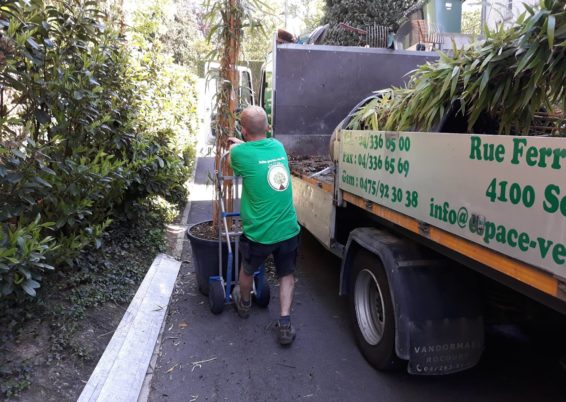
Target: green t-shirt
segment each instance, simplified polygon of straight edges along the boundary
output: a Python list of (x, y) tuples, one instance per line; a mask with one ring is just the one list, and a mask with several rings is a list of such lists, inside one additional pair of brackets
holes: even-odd
[(236, 175), (243, 176), (243, 186), (240, 212), (243, 225), (243, 230), (247, 238), (256, 242), (264, 244), (271, 244), (289, 239), (299, 233), (300, 229), (298, 224), (292, 196), (291, 179), (288, 163), (287, 155), (282, 144), (273, 138), (267, 138), (260, 140), (243, 143), (232, 148), (230, 157), (232, 167)]

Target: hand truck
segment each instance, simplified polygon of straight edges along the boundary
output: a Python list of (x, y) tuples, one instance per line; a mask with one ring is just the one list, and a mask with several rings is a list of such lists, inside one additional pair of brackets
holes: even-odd
[[(215, 176), (216, 196), (220, 211), (220, 217), (222, 222), (218, 224), (218, 252), (219, 270), (218, 275), (209, 277), (209, 302), (210, 308), (213, 314), (221, 314), (225, 305), (232, 303), (232, 287), (238, 284), (239, 268), (239, 241), (242, 234), (242, 230), (229, 230), (228, 225), (228, 218), (238, 218), (241, 214), (235, 211), (227, 212), (224, 204), (225, 186), (225, 181), (233, 181), (233, 187), (234, 205), (239, 204), (239, 188), (240, 176), (223, 176), (221, 169), (215, 171)], [(267, 307), (270, 300), (270, 288), (265, 275), (265, 264), (261, 264), (259, 270), (254, 273), (253, 278), (252, 299), (259, 307)], [(223, 247), (227, 247), (226, 278), (223, 274)], [(228, 154), (228, 152), (222, 156), (219, 166), (222, 166), (224, 161)]]

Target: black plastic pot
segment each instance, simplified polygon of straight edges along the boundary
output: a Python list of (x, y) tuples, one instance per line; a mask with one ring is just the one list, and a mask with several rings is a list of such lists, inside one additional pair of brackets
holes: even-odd
[[(198, 287), (201, 293), (208, 296), (209, 290), (209, 277), (219, 275), (219, 257), (218, 240), (210, 240), (197, 237), (190, 231), (193, 227), (209, 221), (203, 221), (190, 226), (187, 230), (186, 234), (190, 242), (192, 250), (192, 262), (197, 278)], [(222, 245), (222, 253), (223, 277), (226, 278), (227, 274), (227, 264), (228, 250), (225, 239)], [(232, 240), (232, 249), (235, 253), (235, 245)], [(235, 267), (233, 267), (233, 274), (232, 278), (234, 278), (234, 273)]]

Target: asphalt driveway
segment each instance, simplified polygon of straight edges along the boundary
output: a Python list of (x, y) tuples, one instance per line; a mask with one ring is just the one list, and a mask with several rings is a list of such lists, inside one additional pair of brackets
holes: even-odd
[[(240, 319), (231, 306), (218, 316), (210, 314), (207, 298), (199, 293), (191, 263), (189, 243), (185, 242), (183, 262), (169, 310), (160, 352), (154, 372), (149, 401), (156, 401), (380, 401), (566, 401), (566, 374), (560, 369), (557, 358), (549, 347), (543, 347), (524, 337), (501, 333), (489, 334), (483, 359), (477, 368), (455, 375), (443, 377), (414, 377), (404, 372), (380, 373), (371, 368), (358, 351), (352, 336), (346, 300), (338, 296), (339, 260), (328, 252), (306, 232), (301, 241), (294, 308), (292, 318), (297, 330), (297, 339), (289, 349), (278, 346), (271, 324), (278, 316), (278, 290), (273, 286), (271, 303), (267, 309), (254, 307), (248, 320)], [(206, 183), (212, 166), (212, 158), (199, 158), (189, 218), (189, 223), (209, 219), (211, 212), (211, 203), (207, 196), (211, 189)]]

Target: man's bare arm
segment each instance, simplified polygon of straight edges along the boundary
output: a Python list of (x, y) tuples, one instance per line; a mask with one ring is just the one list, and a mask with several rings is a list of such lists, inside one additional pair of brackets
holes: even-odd
[[(229, 152), (231, 152), (234, 147), (239, 145), (245, 142), (235, 137), (228, 137), (228, 141), (232, 143), (230, 144), (229, 148)], [(230, 166), (231, 164), (231, 154), (229, 153), (227, 157), (227, 161)]]

